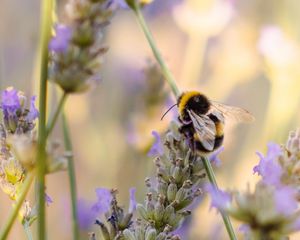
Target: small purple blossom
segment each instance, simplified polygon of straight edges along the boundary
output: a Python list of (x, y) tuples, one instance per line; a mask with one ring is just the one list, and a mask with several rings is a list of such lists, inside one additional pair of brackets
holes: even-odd
[(35, 104), (36, 96), (32, 96), (30, 102), (30, 107), (29, 112), (27, 116), (27, 121), (31, 122), (35, 120), (35, 119), (39, 117), (39, 113), (35, 106)]
[(208, 183), (205, 187), (205, 190), (210, 194), (211, 198), (211, 208), (215, 207), (216, 208), (220, 210), (226, 209), (231, 203), (232, 199), (232, 196), (228, 193), (224, 191), (216, 189), (213, 185), (209, 184)]
[(72, 36), (72, 30), (71, 28), (67, 26), (62, 24), (58, 24), (55, 28), (56, 35), (50, 40), (49, 45), (49, 50), (59, 53), (67, 52), (66, 51), (67, 49)]
[(45, 194), (45, 201), (47, 206), (49, 206), (52, 202), (53, 204), (53, 201), (51, 197), (46, 193)]
[(154, 136), (155, 140), (151, 148), (148, 153), (148, 156), (152, 157), (155, 156), (162, 156), (164, 152), (163, 146), (159, 133), (155, 131), (152, 131), (152, 135)]
[(295, 190), (287, 186), (285, 186), (275, 190), (274, 195), (275, 206), (278, 212), (285, 215), (289, 215), (293, 214), (296, 210), (297, 209), (298, 203), (296, 199), (296, 194)]
[(109, 211), (110, 207), (110, 202), (111, 204), (112, 198), (111, 192), (109, 189), (103, 188), (97, 188), (96, 190), (96, 194), (98, 198), (98, 201), (92, 206), (92, 210), (99, 214), (103, 214)]
[(129, 209), (129, 213), (133, 213), (136, 209), (137, 202), (136, 201), (135, 196), (136, 188), (130, 188), (129, 192), (130, 194), (130, 198)]
[(260, 158), (260, 161), (258, 165), (253, 168), (254, 173), (258, 173), (261, 177), (262, 175), (263, 181), (264, 183), (269, 185), (280, 186), (281, 184), (280, 180), (283, 172), (282, 168), (278, 162), (278, 157), (282, 154), (282, 150), (278, 144), (273, 143), (269, 143), (268, 146), (268, 151), (266, 156), (264, 157), (261, 153), (257, 153)]
[(1, 95), (1, 107), (4, 113), (7, 114), (14, 114), (18, 108), (19, 109), (21, 107), (20, 100), (18, 95), (18, 91), (12, 88), (11, 88), (4, 90)]
[(86, 201), (82, 199), (79, 199), (77, 203), (77, 215), (79, 227), (82, 230), (86, 230), (84, 231), (90, 230), (91, 227), (94, 223), (97, 216), (97, 212), (96, 214), (92, 209), (92, 205)]

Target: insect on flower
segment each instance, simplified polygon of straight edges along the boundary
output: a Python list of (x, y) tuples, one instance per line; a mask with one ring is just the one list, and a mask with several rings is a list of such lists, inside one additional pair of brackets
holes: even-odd
[(232, 119), (239, 122), (251, 122), (255, 120), (252, 114), (246, 110), (241, 108), (227, 105), (209, 100), (205, 95), (197, 91), (189, 91), (181, 94), (177, 101), (177, 103), (171, 107), (168, 111), (174, 106), (178, 106), (179, 117), (178, 118), (181, 124), (179, 130), (186, 138), (191, 149), (201, 155), (206, 155), (216, 150), (222, 145), (224, 138), (224, 129), (225, 119)]

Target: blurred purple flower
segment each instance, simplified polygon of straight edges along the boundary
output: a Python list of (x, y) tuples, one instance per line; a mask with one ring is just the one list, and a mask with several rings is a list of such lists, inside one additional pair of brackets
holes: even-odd
[(35, 120), (35, 119), (39, 117), (39, 113), (35, 106), (35, 104), (36, 96), (32, 96), (30, 102), (30, 107), (29, 112), (27, 116), (27, 121), (31, 121), (30, 122)]
[(228, 193), (224, 191), (220, 190), (217, 190), (213, 185), (209, 184), (208, 183), (205, 187), (205, 189), (209, 194), (211, 198), (211, 208), (215, 207), (216, 208), (220, 210), (226, 209), (229, 204), (230, 204), (232, 200), (232, 196)]
[(67, 49), (72, 36), (72, 30), (71, 28), (67, 26), (62, 24), (58, 24), (55, 28), (56, 35), (50, 40), (49, 45), (49, 50), (59, 53), (66, 52)]
[(257, 173), (262, 177), (264, 183), (270, 185), (279, 186), (281, 185), (281, 181), (282, 172), (283, 172), (282, 168), (278, 162), (278, 157), (282, 154), (282, 150), (278, 144), (273, 143), (269, 143), (268, 146), (268, 151), (266, 156), (264, 157), (261, 153), (257, 153), (260, 158), (260, 161), (258, 165), (253, 168), (254, 174)]
[(45, 201), (47, 206), (49, 206), (52, 202), (53, 204), (53, 201), (51, 197), (46, 193), (45, 194)]
[(162, 156), (164, 152), (163, 146), (159, 133), (155, 131), (152, 131), (152, 135), (154, 136), (155, 140), (151, 148), (148, 153), (148, 156), (152, 157), (157, 156)]
[(77, 201), (77, 215), (79, 227), (82, 230), (86, 230), (84, 231), (90, 230), (91, 227), (94, 223), (97, 216), (97, 215), (92, 209), (92, 205), (86, 201), (82, 199), (81, 199)]
[(220, 167), (222, 163), (221, 162), (220, 157), (219, 159), (219, 154), (224, 151), (224, 147), (223, 146), (221, 147), (212, 153), (209, 157), (210, 162), (214, 164), (216, 167)]
[(11, 88), (4, 90), (1, 95), (1, 105), (0, 105), (5, 115), (6, 114), (14, 114), (18, 108), (19, 110), (20, 106), (21, 108), (20, 101), (18, 94), (18, 91), (12, 88)]
[(281, 187), (275, 190), (274, 195), (274, 199), (276, 208), (279, 213), (286, 215), (289, 215), (294, 214), (298, 206), (298, 203), (296, 199), (296, 194), (295, 190), (287, 186), (283, 186), (285, 187)]
[(129, 193), (130, 191), (130, 196), (129, 211), (128, 209), (129, 213), (133, 213), (136, 209), (137, 202), (136, 201), (135, 196), (136, 188), (130, 188)]
[(96, 190), (96, 194), (98, 198), (98, 201), (92, 206), (92, 210), (97, 213), (99, 214), (103, 214), (109, 211), (110, 207), (110, 202), (111, 204), (112, 198), (111, 192), (109, 189), (103, 188), (97, 188)]

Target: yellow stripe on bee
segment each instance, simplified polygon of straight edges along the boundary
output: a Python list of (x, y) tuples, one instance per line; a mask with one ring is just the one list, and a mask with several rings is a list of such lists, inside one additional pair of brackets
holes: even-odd
[(216, 136), (219, 137), (223, 136), (224, 134), (224, 124), (221, 122), (217, 122), (215, 123), (216, 131)]
[(180, 114), (181, 113), (184, 111), (184, 110), (188, 101), (193, 97), (202, 93), (198, 92), (199, 91), (189, 91), (191, 92), (187, 92), (183, 93), (179, 103), (178, 109)]

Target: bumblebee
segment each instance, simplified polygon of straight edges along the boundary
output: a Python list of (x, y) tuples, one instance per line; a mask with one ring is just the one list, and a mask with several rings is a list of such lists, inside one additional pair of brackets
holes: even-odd
[(251, 122), (255, 119), (251, 113), (244, 109), (219, 103), (209, 100), (205, 95), (197, 91), (191, 91), (183, 93), (179, 98), (176, 105), (178, 106), (179, 117), (178, 118), (181, 124), (179, 132), (183, 134), (188, 141), (190, 148), (195, 152), (201, 155), (206, 155), (216, 150), (222, 145), (224, 138), (224, 127), (225, 121), (229, 118), (233, 119), (239, 122)]

